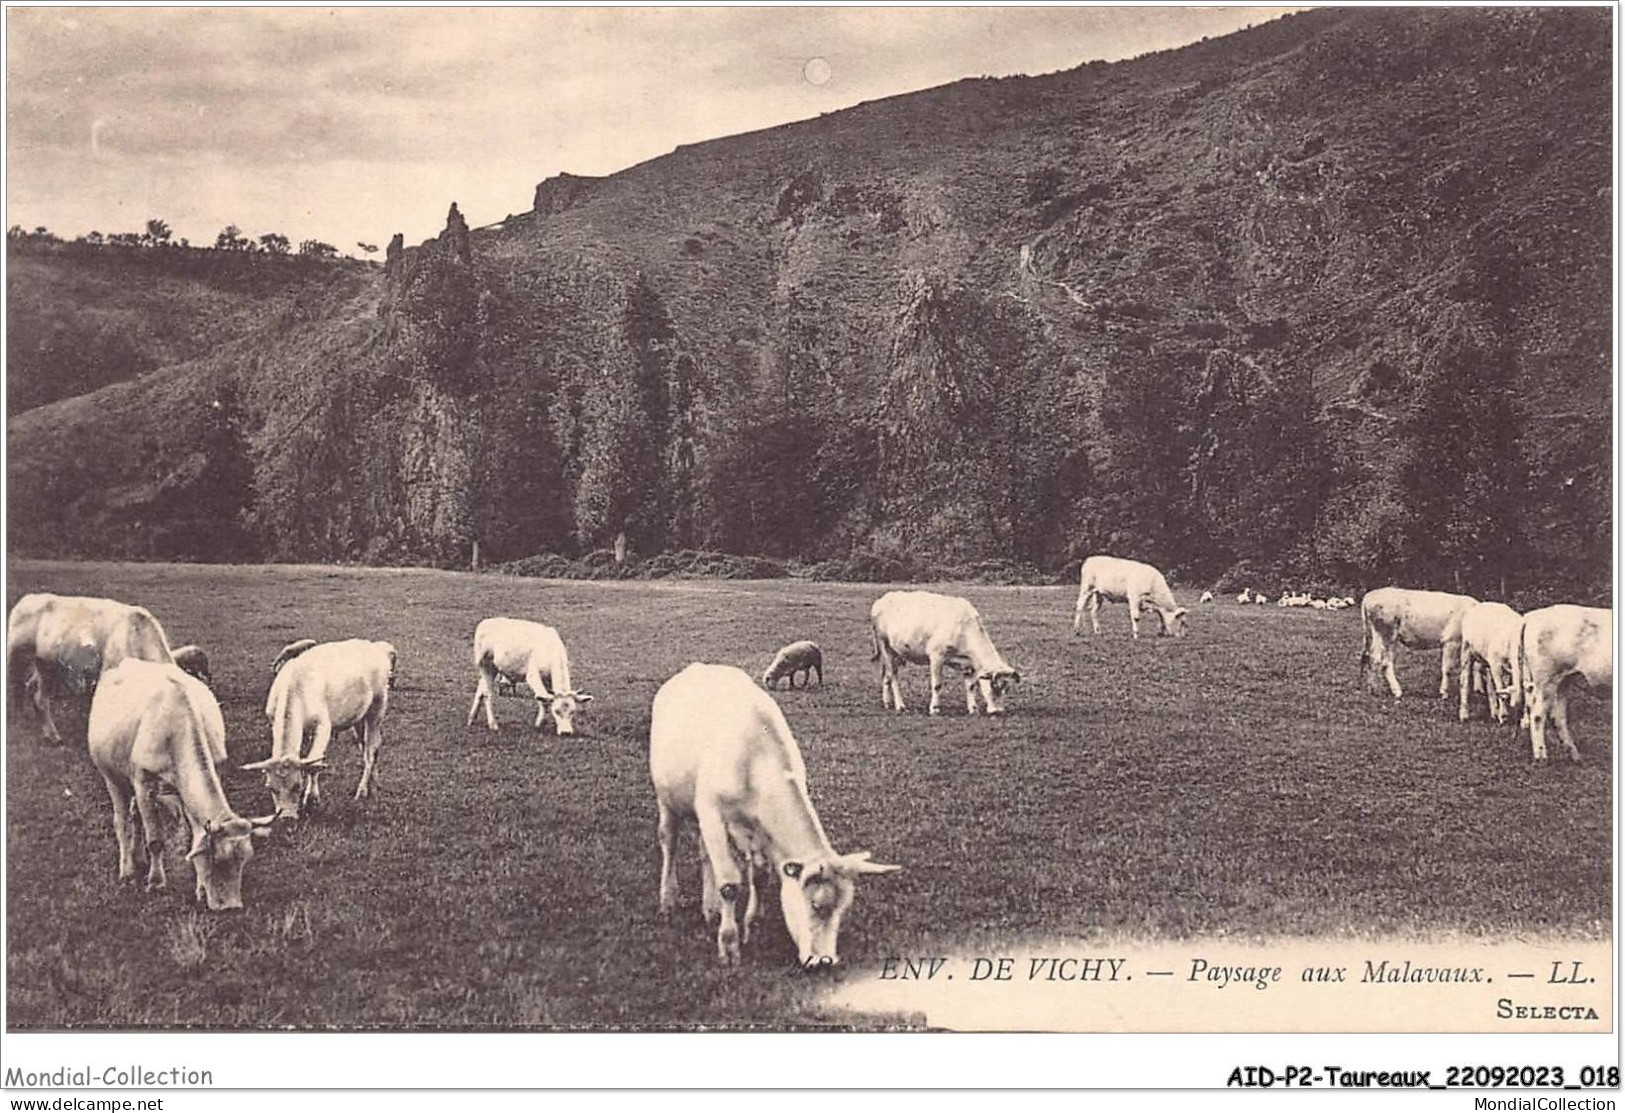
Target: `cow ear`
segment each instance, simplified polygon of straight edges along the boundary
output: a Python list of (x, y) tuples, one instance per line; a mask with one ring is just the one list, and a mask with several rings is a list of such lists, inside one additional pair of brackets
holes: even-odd
[(209, 831), (205, 828), (200, 828), (194, 834), (193, 841), (189, 851), (184, 858), (189, 861), (197, 858), (208, 852), (211, 837)]
[(838, 871), (851, 875), (892, 873), (902, 869), (901, 865), (879, 864), (871, 861), (871, 852), (860, 851), (838, 857), (833, 864)]
[(796, 879), (800, 877), (803, 871), (803, 867), (802, 863), (795, 861), (789, 861), (784, 863), (782, 868), (785, 875), (792, 879)]
[(304, 758), (297, 761), (299, 765), (305, 772), (322, 772), (327, 770), (329, 766), (325, 758)]
[(274, 759), (266, 759), (261, 761), (242, 765), (238, 767), (240, 771), (257, 771), (265, 769), (271, 764)]
[(577, 693), (576, 698), (579, 703), (584, 704), (592, 702), (594, 699), (593, 695), (582, 693)]
[(1174, 617), (1177, 618), (1186, 615), (1188, 612), (1187, 608), (1179, 607), (1174, 611)]

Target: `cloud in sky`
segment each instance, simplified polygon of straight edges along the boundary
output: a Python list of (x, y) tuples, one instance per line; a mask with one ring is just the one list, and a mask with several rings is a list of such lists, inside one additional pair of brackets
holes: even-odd
[[(155, 215), (195, 242), (209, 242), (225, 223), (338, 243), (380, 242), (399, 229), (413, 242), (437, 232), (453, 199), (476, 225), (528, 209), (534, 183), (556, 172), (609, 174), (684, 144), (815, 116), (865, 101), (981, 75), (1035, 74), (1172, 47), (1274, 18), (1288, 8), (783, 8), (720, 9), (10, 8), (7, 14), (9, 224), (44, 225), (61, 234), (134, 230)], [(813, 57), (829, 63), (828, 81), (815, 85), (803, 72)]]

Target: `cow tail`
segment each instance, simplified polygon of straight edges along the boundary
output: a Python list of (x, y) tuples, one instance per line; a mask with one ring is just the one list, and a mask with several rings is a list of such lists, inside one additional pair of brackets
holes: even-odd
[(1525, 709), (1526, 697), (1524, 689), (1524, 682), (1528, 672), (1525, 635), (1526, 635), (1527, 622), (1521, 622), (1519, 630), (1517, 652), (1513, 655), (1511, 704), (1510, 711), (1517, 714), (1521, 717)]
[(1360, 660), (1361, 675), (1362, 679), (1369, 672), (1371, 661), (1371, 646), (1373, 634), (1372, 618), (1365, 608), (1362, 601), (1361, 611), (1362, 625), (1362, 652)]
[(881, 650), (879, 634), (874, 622), (873, 618), (871, 618), (871, 640), (872, 650), (871, 661), (879, 661), (881, 657)]

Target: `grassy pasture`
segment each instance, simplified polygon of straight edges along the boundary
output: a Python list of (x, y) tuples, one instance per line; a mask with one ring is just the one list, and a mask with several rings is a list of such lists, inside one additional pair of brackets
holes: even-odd
[[(30, 714), (16, 716), (7, 735), (8, 1008), (11, 1027), (412, 1028), (800, 1027), (851, 1021), (824, 1008), (822, 979), (798, 977), (774, 897), (739, 970), (714, 965), (714, 934), (699, 922), (696, 842), (684, 847), (684, 913), (668, 924), (655, 915), (658, 850), (645, 759), (649, 704), (659, 684), (691, 659), (735, 663), (757, 675), (780, 643), (811, 636), (825, 647), (827, 686), (779, 696), (806, 758), (813, 798), (838, 850), (866, 849), (905, 871), (863, 881), (842, 941), (843, 966), (869, 972), (884, 955), (943, 954), (997, 938), (1335, 936), (1609, 932), (1612, 751), (1606, 703), (1588, 695), (1572, 701), (1585, 767), (1531, 768), (1526, 743), (1484, 721), (1463, 726), (1432, 696), (1437, 656), (1409, 653), (1400, 664), (1408, 696), (1398, 704), (1360, 688), (1358, 615), (1220, 604), (1193, 608), (1189, 638), (1129, 640), (1124, 608), (1107, 608), (1102, 637), (1071, 637), (1071, 589), (963, 587), (1024, 679), (1003, 719), (966, 718), (955, 686), (938, 721), (927, 718), (925, 670), (905, 671), (906, 715), (883, 713), (867, 633), (867, 605), (883, 588), (798, 582), (553, 582), (425, 571), (12, 562), (7, 604), (32, 589), (106, 595), (150, 606), (177, 644), (196, 641), (210, 651), (234, 763), (265, 756), (270, 738), (262, 713), (270, 660), (287, 640), (361, 635), (391, 640), (401, 653), (374, 799), (350, 801), (360, 762), (348, 742), (335, 743), (324, 812), (248, 864), (244, 915), (213, 917), (190, 906), (190, 870), (172, 854), (168, 894), (117, 886), (109, 803), (81, 745), (46, 747)], [(559, 626), (570, 647), (577, 685), (597, 696), (569, 741), (531, 730), (532, 701), (500, 699), (501, 734), (463, 726), (474, 682), (468, 647), (475, 622), (494, 613), (538, 618)], [(242, 813), (269, 811), (258, 775), (225, 771), (226, 789)]]

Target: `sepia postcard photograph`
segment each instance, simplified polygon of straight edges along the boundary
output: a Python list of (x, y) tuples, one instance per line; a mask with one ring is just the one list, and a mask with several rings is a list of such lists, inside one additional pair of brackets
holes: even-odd
[[(813, 1058), (849, 1035), (952, 1059), (948, 1034), (1473, 1036), (1501, 1053), (1323, 1058), (1223, 1054), (1137, 1075), (1139, 1086), (1617, 1089), (1614, 654), (1615, 6), (6, 7), (4, 1009), (7, 1091), (443, 1084), (444, 1060), (404, 1049), (290, 1080), (254, 1049), (311, 1036), (471, 1035), (558, 1056), (567, 1036), (685, 1038), (662, 1085), (679, 1085), (734, 1034), (789, 1034)], [(490, 1085), (522, 1085), (528, 1050), (491, 1067)], [(1102, 1061), (1070, 1084), (1131, 1084)], [(212, 1059), (186, 1040), (249, 1033)], [(153, 1035), (142, 1055), (81, 1053)]]

